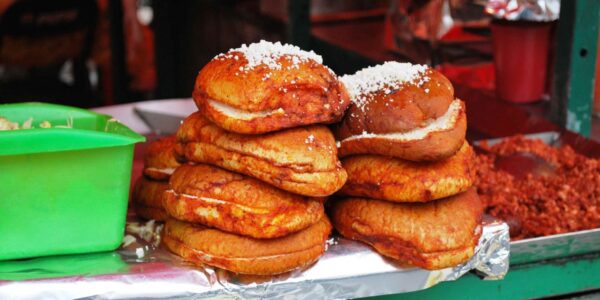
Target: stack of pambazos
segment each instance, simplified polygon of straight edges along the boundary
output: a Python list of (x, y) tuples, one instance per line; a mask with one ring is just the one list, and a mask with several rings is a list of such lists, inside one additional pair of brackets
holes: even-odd
[[(438, 269), (458, 265), (472, 256), (481, 234), (482, 206), (474, 189), (474, 152), (465, 140), (466, 118), (464, 103), (454, 97), (453, 85), (440, 73), (425, 66), (389, 62), (339, 78), (322, 63), (322, 57), (294, 46), (262, 41), (218, 55), (201, 70), (196, 80), (193, 97), (199, 109), (184, 120), (175, 137), (160, 140), (150, 145), (145, 157), (144, 175), (135, 186), (134, 203), (139, 214), (147, 218), (166, 220), (162, 240), (168, 249), (190, 261), (245, 274), (277, 274), (314, 263), (322, 254), (332, 227), (324, 211), (325, 198), (337, 192), (337, 199), (330, 204), (332, 224), (343, 236), (370, 244), (383, 255), (427, 269)], [(325, 124), (340, 122), (334, 125), (335, 136)]]
[(153, 219), (159, 221), (164, 221), (168, 218), (163, 206), (164, 192), (169, 189), (169, 178), (176, 168), (180, 165), (175, 157), (174, 148), (176, 143), (175, 136), (169, 136), (157, 140), (151, 143), (146, 150), (144, 157), (144, 162), (143, 175), (136, 181), (132, 197), (133, 199), (133, 206), (137, 214), (146, 219)]
[(163, 206), (169, 216), (163, 234), (163, 242), (168, 249), (190, 261), (215, 266), (235, 272), (249, 274), (277, 274), (313, 263), (323, 254), (331, 226), (323, 208), (324, 198), (339, 190), (345, 182), (347, 176), (338, 159), (334, 135), (323, 123), (332, 123), (340, 120), (349, 103), (348, 94), (334, 73), (322, 64), (322, 58), (312, 52), (301, 51), (298, 47), (262, 41), (218, 55), (201, 70), (196, 80), (193, 97), (199, 109), (183, 122), (178, 131), (175, 152), (179, 161), (186, 162), (174, 171), (170, 179), (170, 189), (164, 193)]
[(449, 80), (438, 72), (425, 66), (388, 62), (341, 78), (349, 93), (351, 100), (350, 108), (336, 130), (336, 137), (339, 141), (339, 152), (343, 166), (348, 174), (348, 180), (340, 192), (341, 199), (332, 203), (331, 216), (334, 226), (343, 236), (368, 243), (383, 255), (429, 269), (438, 269), (456, 265), (469, 259), (473, 254), (481, 233), (482, 206), (476, 192), (472, 187), (474, 180), (473, 151), (465, 140), (466, 118), (464, 103), (454, 97), (453, 88)]

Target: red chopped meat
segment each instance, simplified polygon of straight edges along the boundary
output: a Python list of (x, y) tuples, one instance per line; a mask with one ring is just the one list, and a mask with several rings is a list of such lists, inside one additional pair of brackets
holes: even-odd
[[(582, 230), (600, 227), (600, 163), (598, 159), (593, 159), (577, 154), (570, 146), (552, 147), (539, 140), (526, 139), (522, 136), (515, 136), (493, 146), (481, 145), (488, 152), (477, 155), (477, 188), (482, 200), (486, 206), (486, 212), (507, 222), (510, 227), (511, 238), (515, 240)], [(551, 175), (537, 176), (529, 174), (524, 178), (518, 178), (496, 166), (497, 157), (505, 157), (521, 153), (532, 153), (542, 158), (555, 168)]]

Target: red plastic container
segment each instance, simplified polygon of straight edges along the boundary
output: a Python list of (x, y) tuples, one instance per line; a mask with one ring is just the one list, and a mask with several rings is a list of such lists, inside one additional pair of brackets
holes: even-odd
[(552, 22), (538, 22), (516, 21), (494, 20), (491, 24), (496, 84), (496, 93), (500, 99), (512, 102), (523, 103), (533, 102), (541, 99), (545, 93), (549, 59), (552, 26)]

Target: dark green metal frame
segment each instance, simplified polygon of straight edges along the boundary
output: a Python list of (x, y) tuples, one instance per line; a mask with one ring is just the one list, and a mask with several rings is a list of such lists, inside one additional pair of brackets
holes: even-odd
[(597, 51), (600, 14), (600, 0), (563, 0), (561, 4), (561, 10), (556, 37), (556, 55), (553, 85), (552, 110), (552, 118), (565, 128), (589, 137), (591, 129), (591, 121), (594, 90), (596, 57)]
[(384, 296), (369, 298), (383, 300), (400, 299), (404, 300), (419, 299), (526, 299), (558, 296), (584, 292), (589, 293), (600, 292), (600, 259), (598, 255), (541, 262), (530, 264), (513, 266), (505, 278), (499, 281), (485, 281), (471, 273), (464, 276), (457, 281), (441, 283), (431, 288), (421, 291), (409, 293)]

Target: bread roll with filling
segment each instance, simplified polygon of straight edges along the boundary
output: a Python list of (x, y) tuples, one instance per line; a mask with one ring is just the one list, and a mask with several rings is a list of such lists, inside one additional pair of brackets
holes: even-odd
[(322, 63), (322, 58), (311, 51), (307, 52), (291, 45), (263, 41), (231, 50), (217, 56), (201, 69), (197, 77), (193, 93), (194, 100), (204, 115), (218, 126), (228, 131), (245, 134), (258, 134), (317, 123), (332, 123), (340, 120), (349, 103), (349, 98), (347, 92), (334, 73)]
[(483, 212), (483, 208), (475, 189), (471, 189), (466, 192), (440, 200), (426, 203), (399, 203), (361, 198), (349, 198), (334, 202), (332, 206), (332, 221), (337, 231), (347, 238), (360, 241), (370, 245), (382, 255), (426, 269), (441, 269), (455, 266), (466, 261), (473, 256), (481, 234), (481, 224)]
[(454, 90), (449, 80), (440, 73), (425, 66), (394, 62), (388, 62), (380, 65), (364, 69), (352, 75), (343, 76), (341, 80), (349, 91), (351, 102), (348, 112), (336, 130), (336, 137), (340, 142), (339, 152), (342, 157), (357, 154), (374, 154), (385, 155), (413, 161), (432, 161), (447, 158), (454, 154), (462, 146), (466, 132), (466, 116), (464, 104), (459, 100), (454, 98)]
[(348, 174), (348, 180), (338, 194), (354, 197), (365, 197), (396, 202), (426, 202), (451, 196), (468, 190), (474, 183), (475, 169), (473, 165), (475, 157), (473, 150), (465, 140), (459, 152), (449, 158), (433, 162), (416, 162), (399, 159), (387, 156), (373, 155), (356, 155), (342, 159), (342, 164)]
[(132, 195), (133, 207), (138, 215), (146, 219), (152, 219), (160, 221), (166, 220), (167, 215), (163, 207), (163, 200), (164, 192), (169, 189), (169, 185), (168, 181), (162, 181), (152, 180), (142, 176), (136, 181)]
[(171, 189), (164, 194), (164, 207), (170, 216), (183, 221), (198, 223), (224, 231), (256, 238), (272, 238), (284, 236), (303, 229), (317, 222), (324, 217), (323, 199), (305, 197), (286, 192), (244, 175), (233, 173), (220, 168), (204, 164), (184, 165), (176, 170), (171, 177), (170, 184)]
[(204, 264), (242, 274), (265, 275), (271, 275), (283, 273), (299, 268), (305, 267), (315, 262), (325, 252), (325, 244), (331, 230), (331, 225), (325, 216), (317, 223), (301, 231), (276, 239), (257, 239), (236, 235), (207, 227), (170, 219), (166, 222), (162, 237), (162, 241), (169, 250), (189, 261), (200, 265)]
[(338, 159), (334, 137), (329, 129), (322, 125), (315, 125), (293, 128), (262, 135), (243, 135), (226, 131), (207, 120), (199, 111), (187, 117), (177, 132), (178, 143), (177, 154), (191, 162), (209, 164), (253, 177), (284, 190), (305, 196), (320, 197), (331, 195), (342, 187), (347, 176)]
[(176, 137), (173, 135), (167, 137), (161, 138), (149, 144), (144, 156), (144, 165), (143, 174), (146, 176), (155, 180), (167, 180), (176, 168), (180, 165), (176, 159), (174, 151), (174, 148), (176, 144)]

